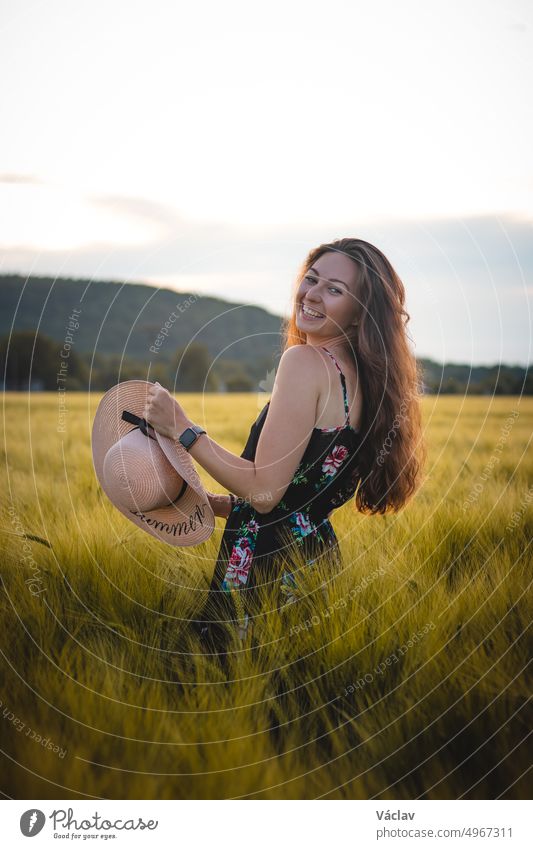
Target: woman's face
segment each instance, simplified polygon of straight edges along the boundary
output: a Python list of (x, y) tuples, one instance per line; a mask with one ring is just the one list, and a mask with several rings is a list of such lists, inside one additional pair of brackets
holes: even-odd
[[(298, 328), (307, 334), (307, 342), (311, 344), (324, 344), (324, 342), (339, 339), (354, 338), (354, 322), (358, 321), (360, 306), (356, 296), (357, 266), (353, 260), (339, 252), (326, 252), (314, 261), (299, 285), (296, 295), (296, 320)], [(305, 307), (320, 315), (316, 317), (305, 313)]]

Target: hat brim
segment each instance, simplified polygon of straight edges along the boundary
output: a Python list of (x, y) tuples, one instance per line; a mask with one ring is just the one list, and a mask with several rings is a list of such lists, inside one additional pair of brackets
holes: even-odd
[(148, 390), (154, 385), (144, 380), (130, 380), (118, 384), (107, 391), (100, 401), (94, 419), (91, 438), (93, 463), (99, 482), (106, 495), (118, 510), (138, 527), (160, 540), (174, 546), (187, 546), (198, 545), (210, 537), (215, 527), (215, 518), (205, 490), (188, 452), (180, 443), (159, 434), (152, 428), (149, 434), (155, 436), (160, 447), (180, 478), (188, 484), (182, 497), (176, 502), (151, 511), (131, 511), (117, 503), (106, 488), (103, 472), (104, 459), (109, 449), (135, 426), (122, 419), (122, 411), (126, 410), (142, 418), (148, 395)]

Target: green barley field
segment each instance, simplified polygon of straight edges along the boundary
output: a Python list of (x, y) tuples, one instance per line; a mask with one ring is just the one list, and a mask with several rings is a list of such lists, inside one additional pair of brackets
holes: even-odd
[[(327, 566), (300, 576), (300, 600), (277, 614), (265, 593), (265, 615), (256, 623), (260, 649), (236, 648), (226, 668), (202, 651), (186, 627), (204, 603), (224, 522), (223, 518), (209, 541), (195, 548), (172, 549), (132, 526), (103, 496), (92, 468), (90, 434), (99, 395), (68, 393), (63, 432), (58, 432), (58, 401), (54, 393), (8, 393), (4, 396), (1, 518), (1, 792), (7, 798), (186, 799), (222, 798), (289, 799), (528, 799), (530, 698), (531, 541), (533, 534), (533, 453), (529, 450), (533, 419), (533, 398), (428, 396), (423, 401), (428, 454), (427, 479), (415, 499), (396, 517), (365, 517), (355, 512), (353, 500), (331, 515), (346, 567), (339, 575), (328, 574)], [(250, 426), (267, 397), (244, 395), (184, 395), (179, 398), (189, 415), (230, 451), (241, 454)], [(223, 489), (198, 467), (207, 489)], [(236, 404), (243, 416), (229, 416)]]

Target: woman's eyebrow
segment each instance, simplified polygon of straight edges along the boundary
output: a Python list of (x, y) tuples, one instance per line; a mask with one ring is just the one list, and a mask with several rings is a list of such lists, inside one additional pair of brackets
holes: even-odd
[[(334, 282), (339, 283), (343, 285), (347, 288), (349, 288), (347, 284), (345, 282), (335, 278), (331, 278), (328, 282)], [(309, 270), (314, 272), (315, 273), (319, 276), (320, 276), (318, 271), (313, 267), (310, 267)]]

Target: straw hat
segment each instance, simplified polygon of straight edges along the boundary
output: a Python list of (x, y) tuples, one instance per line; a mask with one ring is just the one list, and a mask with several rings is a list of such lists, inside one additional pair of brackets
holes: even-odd
[(205, 490), (188, 452), (179, 441), (160, 435), (141, 417), (147, 401), (148, 389), (154, 384), (141, 380), (130, 380), (118, 384), (107, 391), (98, 405), (92, 429), (92, 452), (95, 471), (102, 488), (112, 503), (132, 522), (158, 539), (173, 546), (189, 546), (196, 545), (208, 539), (215, 527), (215, 518)]

